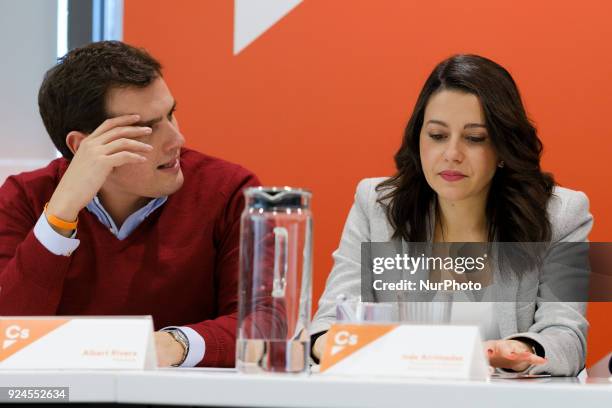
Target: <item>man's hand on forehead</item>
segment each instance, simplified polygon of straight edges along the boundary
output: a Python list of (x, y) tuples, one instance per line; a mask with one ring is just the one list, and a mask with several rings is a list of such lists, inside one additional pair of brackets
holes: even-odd
[[(70, 132), (67, 138), (67, 142), (75, 152), (69, 166), (49, 202), (47, 209), (48, 213), (64, 220), (76, 220), (79, 211), (89, 203), (97, 193), (105, 182), (109, 174), (116, 168), (128, 164), (141, 164), (147, 161), (147, 154), (153, 150), (153, 146), (134, 139), (153, 133), (151, 127), (137, 126), (141, 119), (139, 115), (134, 114), (114, 117), (106, 120), (87, 137), (81, 132)], [(65, 236), (69, 236), (73, 231), (57, 231)]]
[[(164, 115), (151, 118), (141, 118), (136, 122), (131, 125), (135, 126), (144, 127), (148, 127), (152, 128), (156, 124), (160, 122), (164, 119)], [(174, 99), (170, 108), (166, 113), (165, 116), (168, 120), (171, 120), (173, 115), (176, 110), (177, 103)], [(125, 115), (115, 115), (112, 119), (125, 116), (139, 115), (137, 114), (127, 114)]]
[[(106, 120), (90, 135), (95, 138), (99, 138), (101, 143), (105, 144), (118, 139), (123, 138), (131, 139), (145, 136), (153, 132), (151, 126), (140, 126), (140, 116), (137, 114), (131, 114), (114, 117)], [(136, 142), (143, 144), (142, 142)]]

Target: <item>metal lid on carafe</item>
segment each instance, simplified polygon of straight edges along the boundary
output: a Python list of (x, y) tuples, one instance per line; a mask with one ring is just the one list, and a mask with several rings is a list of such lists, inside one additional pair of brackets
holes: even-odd
[(309, 190), (299, 188), (285, 187), (268, 187), (260, 186), (247, 188), (244, 192), (247, 202), (249, 208), (261, 209), (265, 210), (283, 208), (296, 208), (304, 209), (309, 208), (310, 202), (310, 198), (312, 194)]

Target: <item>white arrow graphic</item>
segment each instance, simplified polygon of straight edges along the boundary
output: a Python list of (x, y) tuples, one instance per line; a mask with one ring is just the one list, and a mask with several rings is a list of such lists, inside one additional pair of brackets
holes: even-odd
[(345, 346), (338, 346), (334, 345), (333, 347), (332, 345), (331, 354), (332, 356), (336, 354), (345, 348)]
[(4, 340), (2, 349), (5, 349), (9, 347), (15, 343), (17, 341), (15, 340)]
[(257, 38), (280, 20), (299, 4), (303, 0), (234, 0), (234, 41), (233, 54), (237, 55)]

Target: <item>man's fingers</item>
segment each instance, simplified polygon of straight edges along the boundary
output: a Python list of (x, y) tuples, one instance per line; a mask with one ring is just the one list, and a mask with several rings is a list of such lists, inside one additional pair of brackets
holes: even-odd
[(130, 114), (111, 118), (107, 119), (95, 130), (90, 135), (90, 137), (95, 138), (100, 136), (112, 129), (119, 126), (125, 126), (132, 125), (140, 120), (140, 116), (136, 114)]
[(105, 154), (110, 155), (118, 152), (127, 150), (135, 152), (150, 152), (153, 148), (151, 145), (131, 139), (125, 138), (121, 138), (112, 141), (106, 144), (102, 147)]
[(121, 138), (133, 138), (140, 137), (148, 135), (152, 133), (152, 129), (149, 127), (127, 126), (120, 126), (112, 129), (108, 131), (94, 140), (98, 143), (102, 145), (107, 144), (114, 140)]
[(127, 151), (121, 151), (108, 156), (107, 157), (110, 164), (113, 168), (121, 166), (127, 164), (131, 164), (142, 163), (146, 161), (146, 157), (143, 156), (136, 153), (131, 152)]

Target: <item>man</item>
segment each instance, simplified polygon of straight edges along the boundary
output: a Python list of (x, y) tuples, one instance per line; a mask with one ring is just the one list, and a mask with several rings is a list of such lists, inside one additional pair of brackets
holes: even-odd
[(45, 127), (63, 158), (52, 161), (46, 168), (9, 177), (0, 189), (0, 315), (152, 315), (156, 329), (155, 338), (160, 366), (233, 366), (235, 353), (238, 259), (240, 215), (244, 205), (242, 188), (260, 184), (253, 174), (241, 167), (185, 148), (175, 115), (176, 103), (162, 76), (160, 64), (144, 51), (119, 42), (99, 42), (71, 51), (47, 72), (39, 93), (39, 108)]

